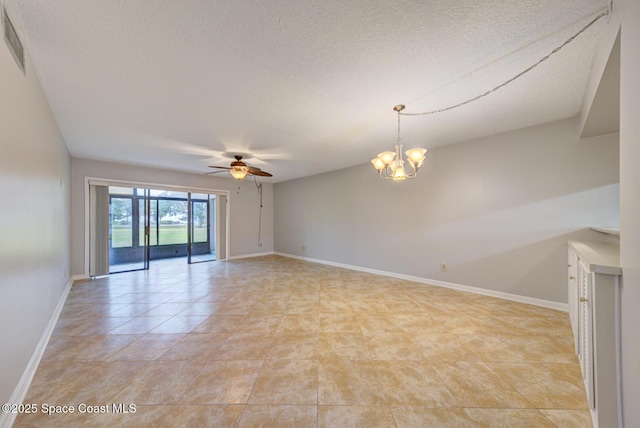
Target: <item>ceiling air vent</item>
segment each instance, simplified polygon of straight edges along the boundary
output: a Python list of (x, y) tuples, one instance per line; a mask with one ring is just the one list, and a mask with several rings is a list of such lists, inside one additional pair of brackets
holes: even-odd
[(25, 67), (24, 50), (21, 42), (16, 32), (14, 27), (7, 14), (6, 8), (3, 7), (2, 19), (4, 31), (4, 38), (7, 45), (19, 67), (24, 75), (25, 71)]

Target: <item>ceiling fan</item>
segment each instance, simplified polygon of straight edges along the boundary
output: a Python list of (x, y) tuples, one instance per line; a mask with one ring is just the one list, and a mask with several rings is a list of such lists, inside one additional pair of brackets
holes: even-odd
[(207, 174), (214, 174), (222, 172), (228, 170), (232, 177), (238, 180), (242, 180), (248, 175), (260, 176), (267, 177), (271, 177), (273, 175), (256, 167), (247, 166), (242, 160), (243, 156), (239, 155), (235, 155), (234, 157), (236, 160), (231, 162), (230, 167), (222, 166), (208, 166), (211, 168), (221, 169), (221, 171), (217, 171), (206, 173)]

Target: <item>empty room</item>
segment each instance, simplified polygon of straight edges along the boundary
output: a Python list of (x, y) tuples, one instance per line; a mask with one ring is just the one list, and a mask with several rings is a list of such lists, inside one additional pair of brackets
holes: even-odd
[(640, 4), (627, 0), (458, 1), (152, 1), (0, 0), (3, 40), (0, 51), (0, 427), (136, 426), (305, 427), (632, 427), (640, 425), (640, 312), (640, 143)]

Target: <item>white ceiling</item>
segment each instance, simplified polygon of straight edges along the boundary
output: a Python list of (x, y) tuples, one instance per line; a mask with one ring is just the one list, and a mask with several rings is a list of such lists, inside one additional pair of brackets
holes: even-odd
[[(393, 148), (396, 136), (395, 104), (407, 104), (406, 113), (443, 108), (485, 92), (531, 65), (585, 25), (598, 12), (607, 8), (608, 0), (482, 0), (394, 0), (270, 0), (199, 1), (153, 0), (5, 0), (5, 5), (22, 38), (72, 156), (201, 173), (210, 171), (206, 165), (230, 163), (222, 152), (255, 154), (248, 163), (275, 174), (268, 182), (278, 182), (366, 163), (379, 152)], [(504, 89), (464, 107), (431, 116), (402, 117), (402, 138), (406, 147), (435, 147), (577, 115), (581, 105), (598, 42), (606, 21), (606, 16), (556, 55)]]

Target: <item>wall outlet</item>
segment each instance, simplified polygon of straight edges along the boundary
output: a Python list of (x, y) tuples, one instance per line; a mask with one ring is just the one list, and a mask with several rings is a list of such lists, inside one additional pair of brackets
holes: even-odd
[(448, 267), (447, 264), (448, 263), (442, 262), (440, 264), (440, 271), (445, 272), (447, 272)]

